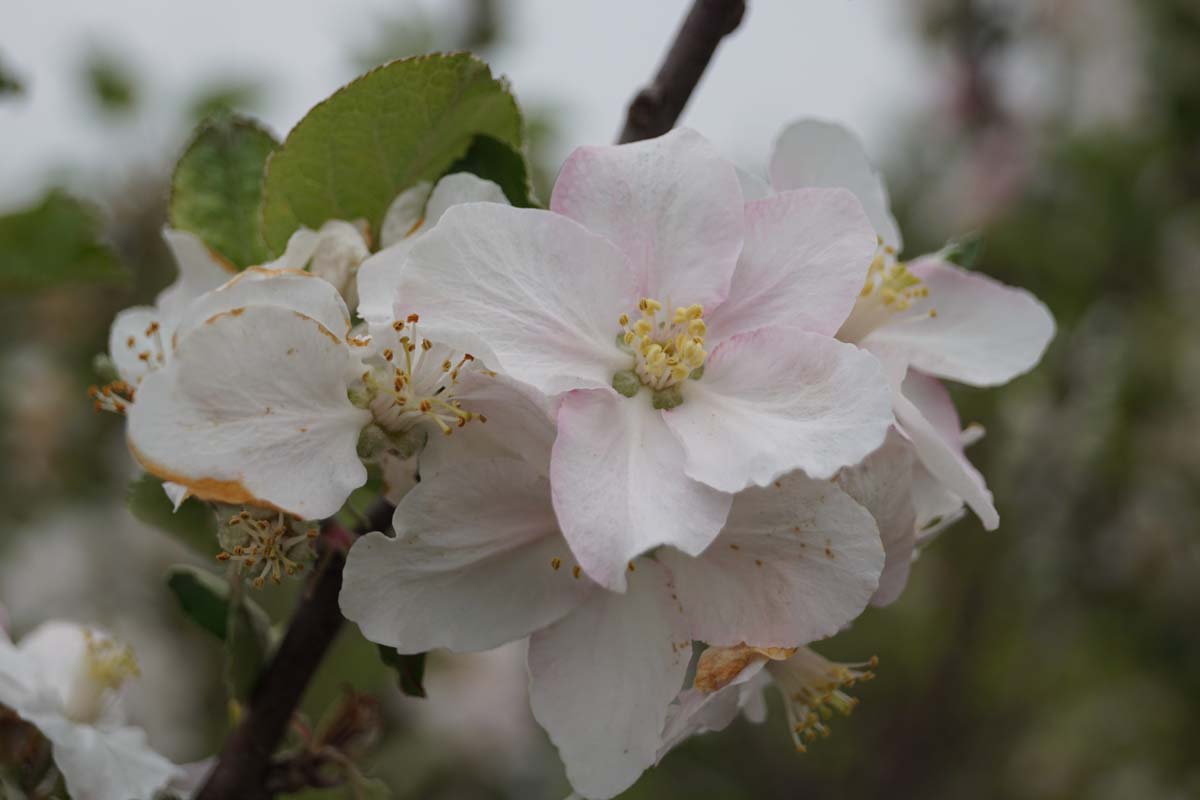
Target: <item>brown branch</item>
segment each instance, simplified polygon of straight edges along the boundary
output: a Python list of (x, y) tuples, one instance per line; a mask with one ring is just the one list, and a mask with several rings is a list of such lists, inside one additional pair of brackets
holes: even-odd
[(745, 12), (745, 0), (695, 0), (666, 55), (653, 81), (637, 94), (629, 106), (619, 143), (627, 143), (662, 135), (674, 126), (721, 41), (738, 27)]
[(280, 646), (257, 682), (240, 722), (224, 744), (216, 765), (195, 800), (267, 800), (274, 794), (266, 788), (274, 753), (278, 748), (306, 687), (341, 628), (343, 621), (338, 601), (345, 561), (345, 548), (358, 534), (371, 530), (389, 530), (393, 508), (381, 501), (369, 510), (365, 527), (352, 534), (334, 521), (327, 521), (323, 527), (321, 541), (328, 543), (319, 555), (320, 568), (313, 577), (293, 615)]

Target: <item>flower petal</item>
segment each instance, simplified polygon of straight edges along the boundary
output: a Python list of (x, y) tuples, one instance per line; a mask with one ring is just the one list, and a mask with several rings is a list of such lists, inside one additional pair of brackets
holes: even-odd
[(382, 221), (380, 239), (381, 249), (385, 250), (394, 246), (420, 229), (424, 223), (426, 206), (433, 188), (429, 181), (422, 181), (399, 193), (389, 206)]
[(770, 326), (790, 327), (833, 336), (849, 314), (861, 290), (876, 247), (875, 235), (856, 198), (843, 189), (811, 189), (785, 192), (745, 205), (745, 243), (730, 287), (728, 299), (704, 318), (708, 324), (708, 341), (714, 345), (735, 334)]
[(425, 336), (479, 356), (488, 366), (552, 394), (575, 388), (608, 386), (615, 371), (628, 368), (629, 358), (614, 345), (620, 315), (634, 309), (636, 291), (626, 258), (607, 241), (565, 217), (541, 210), (511, 208), (494, 203), (469, 203), (451, 208), (433, 230), (421, 236), (410, 252), (397, 291), (398, 319), (418, 312)]
[(199, 237), (189, 232), (165, 227), (162, 234), (174, 256), (178, 269), (178, 279), (158, 295), (156, 303), (160, 316), (159, 320), (169, 335), (175, 321), (193, 300), (230, 280), (236, 273), (235, 269), (205, 245)]
[(866, 458), (862, 463), (842, 470), (836, 479), (839, 486), (857, 502), (869, 511), (876, 521), (886, 557), (878, 587), (871, 599), (871, 605), (885, 606), (897, 599), (905, 587), (911, 566), (916, 539), (915, 532), (916, 515), (913, 499), (913, 455), (911, 446), (897, 431), (891, 430), (884, 445)]
[(888, 387), (876, 358), (852, 346), (809, 332), (770, 328), (733, 337), (715, 349), (705, 365), (702, 379), (683, 386), (684, 402), (664, 415), (687, 454), (687, 475), (722, 491), (736, 492), (750, 485), (764, 486), (792, 470), (801, 469), (816, 479), (830, 478), (841, 467), (858, 462), (882, 443), (891, 421)]
[[(167, 356), (169, 335), (161, 330), (160, 314), (155, 308), (147, 306), (134, 306), (118, 312), (111, 325), (108, 344), (109, 354), (120, 379), (134, 387), (149, 372), (162, 364), (157, 357), (161, 354), (164, 361)], [(157, 321), (160, 327), (157, 336), (147, 333)]]
[(853, 192), (859, 199), (877, 234), (885, 244), (900, 250), (903, 245), (899, 227), (891, 213), (887, 190), (881, 175), (871, 164), (858, 138), (846, 128), (836, 124), (814, 119), (804, 119), (791, 124), (783, 130), (776, 142), (769, 168), (770, 183), (778, 191), (809, 187), (841, 187)]
[(717, 646), (793, 647), (833, 635), (862, 612), (877, 587), (885, 556), (874, 517), (837, 486), (792, 472), (767, 488), (750, 488), (736, 495), (725, 529), (709, 549), (695, 559), (667, 548), (658, 552), (658, 560), (672, 572), (677, 593), (690, 623), (692, 638)]
[(684, 307), (696, 302), (711, 309), (725, 299), (742, 241), (743, 200), (736, 170), (706, 139), (689, 129), (677, 129), (657, 138), (624, 145), (579, 147), (567, 158), (554, 185), (550, 208), (569, 217), (616, 244), (632, 262), (639, 294)]
[(437, 182), (425, 208), (423, 229), (427, 230), (435, 226), (450, 207), (469, 202), (488, 202), (509, 205), (508, 200), (500, 186), (489, 180), (478, 177), (471, 173), (461, 172), (446, 175)]
[(359, 539), (349, 553), (341, 595), (342, 613), (358, 624), (367, 638), (411, 654), (442, 646), (455, 651), (482, 651), (519, 639), (558, 620), (585, 600), (595, 585), (573, 573), (574, 562), (558, 528), (551, 504), (549, 482), (523, 462), (510, 459), (491, 459), (461, 464), (417, 485), (397, 508), (394, 521), (396, 538), (373, 532)]
[(328, 517), (339, 509), (351, 491), (366, 482), (366, 472), (356, 453), (359, 432), (370, 420), (370, 413), (349, 404), (346, 379), (351, 357), (346, 344), (315, 319), (278, 306), (253, 306), (215, 316), (182, 337), (172, 363), (144, 378), (129, 417), (128, 440), (142, 466), (165, 480), (183, 484), (201, 499), (272, 506), (306, 519)]
[(61, 772), (71, 797), (77, 800), (128, 800), (132, 798), (150, 798), (178, 774), (177, 767), (150, 747), (142, 730), (131, 727), (98, 727), (76, 724), (56, 714), (42, 713), (23, 716), (50, 740), (55, 764)]
[(214, 316), (249, 306), (272, 306), (296, 312), (313, 319), (339, 337), (345, 337), (350, 329), (350, 314), (340, 294), (331, 284), (308, 272), (259, 268), (249, 268), (219, 288), (200, 297), (183, 314), (173, 337), (176, 343), (191, 330), (201, 326)]
[(910, 265), (910, 270), (926, 283), (930, 294), (867, 335), (862, 342), (867, 347), (877, 342), (903, 355), (909, 364), (927, 374), (976, 386), (1000, 385), (1031, 369), (1037, 364), (1055, 332), (1054, 319), (1044, 304), (1025, 290), (1004, 285), (985, 275), (969, 272), (931, 257)]
[(983, 477), (966, 458), (962, 447), (957, 413), (946, 389), (933, 378), (910, 370), (900, 391), (893, 393), (894, 414), (901, 430), (912, 442), (918, 458), (931, 475), (966, 503), (980, 519), (986, 530), (994, 530), (999, 525), (999, 518)]
[(550, 457), (554, 506), (565, 536), (585, 572), (608, 589), (624, 591), (628, 562), (658, 545), (669, 544), (692, 555), (701, 553), (719, 533), (733, 498), (685, 476), (683, 452), (644, 392), (627, 399), (610, 390), (573, 391), (564, 398), (558, 414), (559, 434)]
[(553, 409), (550, 402), (533, 388), (500, 374), (477, 370), (463, 371), (453, 396), (464, 409), (487, 419), (486, 423), (472, 422), (450, 435), (431, 438), (419, 457), (422, 480), (473, 457), (509, 456), (523, 460), (540, 474), (548, 477), (550, 473), (550, 453), (556, 434)]
[(378, 328), (390, 326), (396, 320), (395, 309), (397, 289), (405, 262), (416, 237), (398, 241), (366, 259), (360, 266), (357, 275), (358, 315), (367, 321), (374, 335)]
[(687, 627), (674, 599), (666, 570), (651, 560), (639, 560), (625, 594), (597, 591), (573, 613), (531, 637), (529, 646), (530, 700), (533, 713), (558, 749), (573, 788), (585, 798), (610, 798), (633, 784), (644, 770), (654, 763), (669, 704), (680, 691), (691, 653)]
[(72, 687), (76, 682), (85, 663), (87, 628), (74, 623), (59, 621), (50, 621), (40, 625), (22, 638), (17, 648), (21, 655), (33, 669), (37, 685), (44, 690), (49, 690), (60, 705), (65, 705)]

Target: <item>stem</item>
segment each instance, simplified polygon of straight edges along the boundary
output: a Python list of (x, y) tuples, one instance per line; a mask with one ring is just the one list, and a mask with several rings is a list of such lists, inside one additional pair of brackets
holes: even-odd
[(673, 127), (723, 38), (731, 33), (739, 26), (745, 11), (745, 0), (695, 0), (667, 53), (653, 81), (638, 93), (629, 106), (619, 143), (627, 143), (662, 135)]
[[(265, 800), (273, 795), (266, 787), (272, 756), (278, 747), (303, 693), (343, 623), (338, 601), (345, 558), (344, 552), (338, 547), (318, 554), (318, 562), (323, 564), (299, 602), (282, 642), (257, 683), (240, 722), (223, 746), (216, 765), (195, 800)], [(321, 541), (351, 538), (369, 530), (389, 530), (393, 508), (381, 500), (368, 511), (368, 523), (352, 534), (330, 519), (323, 525)]]

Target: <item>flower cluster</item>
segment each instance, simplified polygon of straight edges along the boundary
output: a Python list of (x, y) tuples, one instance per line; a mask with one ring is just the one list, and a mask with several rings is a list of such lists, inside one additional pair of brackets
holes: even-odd
[(332, 516), (378, 463), (395, 508), (394, 534), (368, 533), (348, 553), (341, 608), (369, 639), (405, 653), (482, 650), (527, 637), (531, 709), (557, 746), (578, 795), (614, 797), (686, 736), (723, 727), (739, 713), (763, 716), (762, 688), (777, 685), (799, 750), (828, 732), (827, 718), (855, 706), (844, 689), (871, 676), (871, 664), (834, 665), (807, 647), (901, 594), (916, 546), (970, 508), (989, 529), (999, 523), (987, 486), (963, 453), (968, 440), (941, 380), (998, 386), (1035, 365), (1053, 334), (1053, 319), (1034, 297), (930, 255), (905, 262), (883, 184), (853, 137), (837, 126), (805, 120), (785, 130), (771, 159), (769, 183), (738, 170), (697, 133), (683, 129), (637, 144), (579, 148), (562, 166), (548, 209), (514, 208), (494, 183), (461, 172), (405, 191), (390, 207), (376, 249), (365, 226), (347, 219), (296, 232), (280, 260), (233, 275), (192, 236), (168, 230), (182, 277), (152, 308), (130, 309), (114, 322), (110, 349), (121, 383), (96, 392), (98, 405), (127, 414), (129, 448), (143, 468), (163, 479), (177, 502), (189, 495), (220, 505), (229, 539), (221, 558), (242, 564), (258, 585), (301, 571), (314, 520)]

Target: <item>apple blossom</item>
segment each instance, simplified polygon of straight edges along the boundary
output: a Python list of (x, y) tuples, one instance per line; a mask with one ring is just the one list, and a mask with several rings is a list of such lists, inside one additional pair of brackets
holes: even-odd
[(557, 398), (560, 406), (550, 474), (555, 511), (572, 551), (587, 574), (610, 589), (625, 588), (628, 561), (663, 543), (697, 556), (714, 540), (729, 513), (733, 493), (750, 486), (766, 486), (794, 469), (824, 479), (879, 447), (890, 422), (886, 383), (875, 358), (833, 338), (853, 306), (874, 248), (874, 236), (857, 200), (845, 190), (808, 189), (744, 204), (736, 172), (698, 133), (679, 129), (656, 139), (628, 145), (580, 148), (565, 162), (548, 211), (469, 203), (453, 208), (411, 247), (396, 288), (396, 300), (429, 321), (429, 337), (477, 355), (488, 366)]
[(47, 622), (23, 638), (18, 646), (10, 641), (6, 633), (0, 631), (0, 703), (37, 728), (51, 743), (54, 760), (74, 800), (147, 800), (181, 774), (179, 768), (148, 746), (143, 730), (126, 724), (119, 694), (123, 682), (139, 673), (131, 650), (99, 631), (66, 622)]
[[(551, 497), (551, 407), (535, 408), (536, 396), (526, 393), (526, 431), (497, 425), (486, 432), (496, 455), (458, 460), (430, 473), (401, 501), (394, 516), (395, 538), (372, 532), (358, 540), (348, 556), (341, 596), (342, 611), (373, 641), (413, 653), (443, 646), (455, 651), (487, 649), (528, 635), (531, 702), (534, 714), (559, 748), (575, 790), (588, 797), (610, 797), (628, 787), (655, 758), (669, 703), (680, 690), (694, 640), (730, 646), (751, 640), (764, 647), (791, 647), (831, 635), (859, 614), (875, 592), (885, 557), (872, 515), (834, 484), (791, 472), (765, 488), (753, 487), (737, 494), (720, 536), (696, 558), (667, 546), (626, 563), (627, 589), (622, 595), (594, 584), (584, 573), (560, 531)], [(541, 419), (542, 435), (535, 435), (529, 418)], [(502, 403), (476, 405), (503, 412)]]
[[(875, 354), (882, 362), (892, 388), (895, 417), (902, 431), (913, 443), (922, 466), (953, 496), (966, 502), (989, 530), (998, 526), (998, 515), (982, 477), (963, 456), (958, 427), (938, 426), (923, 412), (914, 394), (932, 398), (945, 390), (929, 385), (940, 378), (982, 387), (1001, 385), (1035, 366), (1054, 334), (1054, 320), (1047, 308), (1028, 292), (1002, 284), (986, 276), (962, 270), (935, 253), (902, 263), (896, 256), (902, 245), (900, 231), (889, 208), (886, 187), (855, 137), (839, 125), (805, 119), (787, 127), (778, 138), (769, 168), (771, 187), (781, 193), (805, 187), (843, 187), (855, 193), (875, 227), (880, 243), (854, 308), (836, 335)], [(935, 399), (942, 406), (950, 402), (948, 396)]]

